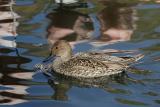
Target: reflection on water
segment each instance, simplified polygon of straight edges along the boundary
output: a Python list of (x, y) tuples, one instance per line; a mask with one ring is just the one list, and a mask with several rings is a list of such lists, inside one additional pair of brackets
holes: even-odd
[[(160, 7), (159, 0), (152, 1), (148, 0), (134, 1), (112, 0), (52, 0), (54, 1), (46, 0), (34, 0), (24, 1), (18, 0), (14, 2), (11, 0), (0, 0), (0, 72), (0, 105), (6, 106), (10, 105), (15, 106), (35, 106), (33, 105), (41, 106), (45, 105), (50, 106), (86, 107), (90, 106), (95, 107), (105, 107), (106, 105), (115, 107), (142, 106), (149, 106), (158, 107), (160, 103), (160, 97), (159, 89), (160, 79), (159, 66), (160, 62), (159, 54), (160, 56), (159, 47), (160, 42), (159, 39), (160, 16), (159, 5)], [(53, 79), (41, 73), (35, 73), (33, 69), (34, 65), (41, 62), (49, 53), (50, 46), (56, 41), (61, 39), (64, 39), (70, 42), (75, 53), (81, 51), (97, 51), (110, 52), (110, 54), (119, 55), (131, 55), (137, 53), (137, 52), (145, 54), (144, 60), (132, 66), (132, 69), (128, 70), (127, 75), (119, 75), (109, 78), (105, 78), (90, 80), (77, 80), (74, 78), (65, 78), (55, 74)]]
[[(128, 92), (126, 90), (113, 88), (111, 87), (109, 87), (109, 83), (113, 83), (126, 84), (130, 81), (130, 82), (134, 82), (135, 81), (130, 78), (128, 78), (128, 76), (124, 73), (125, 74), (120, 74), (113, 76), (109, 77), (105, 77), (90, 79), (79, 78), (65, 77), (61, 75), (53, 74), (57, 76), (55, 76), (50, 79), (48, 79), (48, 82), (50, 86), (51, 86), (54, 91), (54, 93), (52, 97), (55, 100), (60, 100), (65, 101), (69, 100), (68, 95), (67, 97), (67, 93), (71, 88), (77, 86), (75, 87), (87, 88), (89, 89), (94, 87), (95, 88), (100, 88), (104, 90), (105, 91), (112, 93), (122, 93), (127, 94)], [(127, 79), (128, 81), (128, 82), (126, 81)]]
[(84, 14), (74, 11), (70, 10), (66, 10), (60, 9), (61, 10), (56, 10), (56, 12), (50, 13), (48, 16), (50, 20), (51, 18), (52, 23), (51, 24), (48, 28), (48, 33), (47, 37), (50, 43), (53, 44), (56, 40), (63, 39), (71, 41), (75, 41), (87, 39), (91, 38), (90, 32), (93, 30), (92, 25), (92, 23), (88, 15)]
[(136, 17), (136, 13), (132, 5), (131, 6), (124, 3), (110, 2), (103, 2), (103, 4), (106, 4), (104, 9), (103, 9), (98, 13), (98, 17), (100, 21), (101, 27), (102, 35), (101, 39), (104, 40), (130, 40), (132, 33), (133, 35), (133, 31), (135, 28), (135, 23), (134, 21)]
[[(0, 19), (0, 44), (1, 46), (12, 47), (16, 47), (16, 44), (14, 40), (15, 36), (17, 36), (16, 33), (16, 27), (18, 26), (18, 22), (15, 20), (20, 17), (14, 12), (12, 12), (14, 11), (10, 9), (12, 9), (12, 4), (14, 3), (10, 2), (8, 3), (10, 4), (5, 4), (5, 2), (3, 6), (2, 4), (1, 7), (2, 11), (0, 11), (1, 16)], [(12, 38), (12, 40), (8, 40), (5, 38)]]
[[(4, 2), (0, 1), (1, 3), (0, 8), (1, 6), (1, 10), (0, 12), (1, 16), (0, 21), (0, 47), (1, 47), (0, 55), (1, 79), (1, 83), (3, 86), (3, 88), (7, 88), (5, 90), (0, 92), (1, 94), (1, 103), (3, 104), (11, 105), (21, 103), (26, 101), (22, 99), (19, 99), (26, 94), (27, 94), (26, 89), (29, 87), (22, 84), (18, 82), (25, 79), (33, 79), (30, 77), (32, 77), (33, 73), (28, 73), (24, 74), (27, 76), (22, 75), (21, 72), (26, 70), (22, 70), (21, 66), (22, 64), (30, 62), (31, 60), (27, 58), (20, 56), (19, 55), (16, 48), (17, 47), (16, 42), (16, 38), (17, 34), (16, 33), (16, 29), (18, 25), (17, 18), (19, 18), (19, 17), (13, 10), (12, 11), (14, 2), (12, 1), (6, 1)], [(9, 55), (11, 53), (16, 53), (17, 56), (13, 56)], [(14, 67), (14, 68), (8, 66), (12, 64), (16, 65)], [(19, 76), (23, 76), (23, 79), (19, 78)], [(15, 95), (15, 96), (13, 99), (12, 96)]]
[[(65, 8), (60, 8), (53, 10), (53, 12), (48, 14), (48, 18), (52, 21), (51, 22), (48, 28), (48, 32), (47, 39), (48, 39), (50, 44), (53, 44), (56, 40), (63, 39), (70, 41), (80, 41), (88, 39), (92, 40), (109, 41), (125, 41), (130, 40), (132, 34), (135, 29), (135, 20), (137, 19), (136, 15), (136, 11), (133, 7), (133, 5), (128, 5), (125, 3), (120, 3), (108, 1), (102, 3), (104, 7), (105, 8), (96, 13), (98, 15), (95, 17), (93, 17), (93, 13), (85, 13)], [(93, 33), (99, 29), (99, 37), (95, 36), (96, 33)], [(80, 8), (84, 8), (83, 6)], [(93, 25), (98, 25), (96, 26)]]

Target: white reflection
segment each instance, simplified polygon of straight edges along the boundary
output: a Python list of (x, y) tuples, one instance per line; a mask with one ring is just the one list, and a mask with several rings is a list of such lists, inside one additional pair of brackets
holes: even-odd
[(17, 14), (13, 12), (9, 11), (10, 12), (7, 11), (3, 12), (5, 11), (0, 11), (0, 16), (1, 14), (0, 20), (11, 19), (13, 19), (13, 14), (15, 18), (19, 18), (20, 16)]
[[(15, 37), (17, 36), (16, 29), (19, 24), (16, 19), (20, 17), (17, 13), (13, 12), (12, 5), (13, 7), (14, 2), (15, 1), (11, 0), (7, 2), (9, 3), (8, 4), (4, 4), (0, 5), (2, 9), (4, 6), (4, 10), (6, 7), (10, 9), (11, 10), (1, 11), (0, 9), (0, 47), (5, 47), (16, 48), (16, 46)], [(28, 90), (28, 86), (22, 85), (1, 85), (0, 83), (0, 86), (4, 88), (4, 90), (1, 90), (0, 93), (5, 95), (0, 96), (1, 104), (2, 105), (13, 105), (21, 103), (26, 102), (26, 100), (16, 97), (16, 95), (21, 96), (28, 94), (26, 90), (27, 88)], [(22, 79), (32, 79), (32, 77), (33, 73), (15, 73), (10, 75), (13, 76), (11, 77)], [(4, 82), (3, 78), (4, 80), (5, 78), (7, 82), (7, 79), (4, 77), (7, 75), (0, 73), (0, 79), (1, 77)], [(3, 3), (4, 2), (0, 0), (0, 2), (1, 2)], [(11, 82), (10, 84), (12, 84)]]
[[(15, 99), (10, 99), (9, 102), (10, 103), (6, 103), (2, 104), (2, 102), (0, 105), (13, 105), (26, 102), (28, 101), (24, 100), (13, 98)], [(0, 100), (3, 99), (1, 100), (5, 99), (8, 100), (9, 98), (9, 97), (0, 96)]]
[[(6, 93), (11, 94), (9, 93), (22, 96), (29, 94), (26, 90), (29, 88), (28, 85), (4, 85), (2, 86), (9, 89), (6, 89), (2, 92)], [(9, 74), (9, 76), (14, 78), (19, 79), (31, 80), (34, 74), (33, 72), (23, 72), (21, 73), (15, 73)], [(27, 100), (16, 97), (15, 99), (14, 95), (12, 99), (12, 97), (2, 96), (3, 101), (4, 99), (11, 100), (8, 102), (1, 105), (11, 105), (23, 103), (28, 101)]]
[(0, 11), (0, 16), (1, 14), (0, 20), (1, 24), (0, 22), (0, 46), (5, 47), (14, 47), (15, 49), (16, 45), (15, 38), (17, 36), (16, 31), (16, 27), (20, 24), (15, 20), (20, 17), (19, 15), (14, 12), (13, 11), (12, 7), (13, 3), (13, 0), (10, 0), (12, 1), (8, 4), (2, 5), (0, 6), (6, 7), (6, 6), (10, 8), (10, 11)]
[(25, 91), (28, 87), (27, 86), (17, 85), (3, 85), (8, 88), (14, 88), (12, 89), (5, 90), (5, 92), (7, 92), (19, 94), (29, 94)]
[(69, 4), (78, 2), (80, 0), (55, 0), (56, 3), (60, 3)]
[(32, 72), (23, 72), (19, 73), (14, 73), (10, 74), (10, 76), (16, 78), (21, 79), (25, 79), (28, 80), (33, 78), (31, 77), (35, 74)]

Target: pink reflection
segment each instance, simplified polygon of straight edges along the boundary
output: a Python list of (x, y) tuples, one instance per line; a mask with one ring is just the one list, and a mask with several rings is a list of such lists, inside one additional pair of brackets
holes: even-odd
[(136, 12), (132, 5), (127, 4), (125, 3), (121, 3), (109, 1), (103, 1), (105, 8), (101, 10), (98, 14), (98, 18), (100, 22), (101, 28), (100, 27), (101, 32), (102, 36), (101, 34), (100, 40), (105, 41), (111, 41), (115, 40), (120, 41), (126, 41), (130, 40), (134, 30), (135, 30), (136, 26), (135, 27), (135, 22), (137, 18), (136, 16)]
[(47, 30), (48, 32), (47, 38), (49, 42), (51, 45), (54, 44), (55, 41), (62, 39), (64, 39), (71, 42), (79, 41), (89, 39), (91, 38), (91, 32), (93, 31), (93, 27), (92, 22), (89, 16), (85, 14), (80, 13), (75, 11), (69, 10), (58, 10), (55, 12), (53, 12), (48, 15), (48, 17), (51, 21), (50, 25), (49, 25)]
[(97, 38), (94, 38), (94, 31), (98, 28), (94, 28), (93, 24), (98, 22), (93, 22), (91, 16), (87, 15), (88, 14), (83, 14), (79, 12), (71, 10), (60, 10), (58, 9), (48, 15), (48, 17), (51, 21), (51, 22), (47, 29), (48, 33), (47, 38), (50, 44), (52, 45), (56, 41), (62, 39), (69, 41), (72, 45), (74, 45), (80, 42), (88, 41), (93, 40), (91, 41), (94, 46), (98, 45), (116, 43), (114, 42), (122, 41), (126, 41), (130, 40), (133, 33), (136, 28), (135, 21), (137, 20), (135, 8), (134, 10), (133, 5), (130, 5), (125, 3), (121, 3), (109, 1), (103, 1), (103, 4), (105, 4), (103, 9), (97, 13), (97, 18), (99, 22), (100, 26), (100, 31), (99, 31), (101, 35)]

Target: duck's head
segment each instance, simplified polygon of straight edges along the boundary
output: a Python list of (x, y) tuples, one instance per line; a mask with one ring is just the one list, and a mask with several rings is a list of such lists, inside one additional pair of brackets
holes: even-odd
[(55, 42), (51, 49), (51, 54), (56, 57), (66, 58), (68, 58), (66, 59), (71, 58), (72, 54), (72, 49), (70, 45), (67, 41), (63, 40), (58, 40), (60, 41)]
[(53, 45), (51, 49), (51, 53), (50, 53), (49, 57), (48, 57), (43, 61), (46, 62), (51, 61), (52, 63), (53, 59), (61, 59), (62, 61), (66, 61), (70, 59), (72, 55), (72, 49), (70, 45), (67, 41), (63, 40), (58, 40), (60, 41), (56, 41)]

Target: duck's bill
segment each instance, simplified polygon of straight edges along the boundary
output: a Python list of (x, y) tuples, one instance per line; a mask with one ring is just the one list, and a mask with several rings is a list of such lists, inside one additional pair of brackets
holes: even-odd
[(45, 63), (48, 62), (53, 62), (56, 56), (52, 55), (51, 53), (46, 59), (45, 58), (43, 62)]

